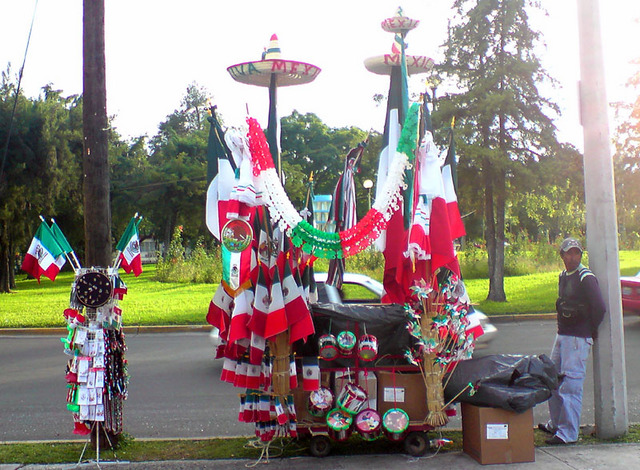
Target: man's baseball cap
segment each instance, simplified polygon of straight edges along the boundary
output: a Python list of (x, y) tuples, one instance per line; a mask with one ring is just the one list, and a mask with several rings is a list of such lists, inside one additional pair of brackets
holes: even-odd
[(563, 241), (560, 246), (560, 251), (561, 253), (569, 251), (571, 248), (575, 248), (579, 249), (581, 253), (584, 251), (582, 246), (581, 244), (577, 239), (569, 237), (564, 240)]

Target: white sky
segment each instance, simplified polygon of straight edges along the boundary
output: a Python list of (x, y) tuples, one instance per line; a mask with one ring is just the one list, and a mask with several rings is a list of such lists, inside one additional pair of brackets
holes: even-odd
[[(388, 92), (388, 78), (370, 73), (363, 67), (364, 58), (390, 52), (392, 36), (379, 27), (382, 20), (395, 14), (398, 5), (402, 6), (406, 15), (421, 21), (420, 26), (408, 34), (409, 54), (441, 58), (440, 44), (444, 42), (452, 0), (362, 0), (313, 2), (298, 0), (180, 0), (106, 0), (107, 112), (115, 117), (115, 126), (122, 136), (154, 135), (160, 122), (178, 107), (188, 85), (194, 81), (208, 89), (227, 125), (243, 125), (247, 110), (267, 127), (268, 89), (236, 83), (225, 69), (237, 63), (258, 60), (272, 33), (278, 35), (283, 58), (311, 63), (323, 69), (317, 79), (310, 84), (278, 89), (279, 117), (287, 115), (293, 110), (315, 113), (331, 127), (354, 125), (381, 131), (384, 124), (384, 106), (377, 107), (372, 99), (374, 94)], [(41, 87), (49, 83), (66, 95), (82, 93), (82, 0), (39, 0), (22, 85), (27, 96), (38, 96)], [(579, 74), (576, 0), (541, 0), (550, 16), (532, 18), (532, 26), (542, 32), (549, 49), (539, 53), (544, 65), (562, 84), (562, 89), (554, 92), (553, 98), (561, 106), (564, 116), (559, 123), (562, 138), (582, 148), (582, 134), (578, 119), (577, 86)], [(634, 70), (628, 64), (631, 59), (640, 57), (640, 0), (600, 0), (608, 101), (624, 99), (623, 85)], [(0, 0), (0, 65), (4, 70), (10, 61), (14, 76), (21, 67), (35, 0)]]

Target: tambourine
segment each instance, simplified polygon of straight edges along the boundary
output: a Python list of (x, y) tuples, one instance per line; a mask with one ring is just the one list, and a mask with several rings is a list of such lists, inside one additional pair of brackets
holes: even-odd
[(371, 361), (375, 359), (377, 355), (378, 351), (378, 342), (376, 337), (372, 335), (366, 334), (361, 336), (360, 340), (358, 344), (358, 357), (364, 361)]
[(99, 307), (107, 303), (111, 297), (113, 291), (113, 287), (111, 281), (108, 276), (103, 273), (95, 271), (91, 271), (78, 276), (75, 282), (75, 294), (78, 301), (86, 307), (93, 308)]
[(353, 422), (353, 417), (343, 409), (336, 408), (329, 411), (326, 419), (329, 437), (337, 441), (344, 441), (350, 437), (352, 430), (351, 426)]
[(346, 330), (340, 332), (337, 337), (337, 344), (339, 353), (343, 356), (351, 356), (354, 352), (357, 341), (355, 334), (350, 331)]
[(326, 334), (319, 337), (318, 341), (319, 353), (320, 357), (325, 360), (330, 361), (334, 359), (338, 356), (338, 352), (337, 341), (335, 336), (331, 334)]
[(319, 389), (311, 392), (309, 396), (308, 406), (308, 410), (311, 415), (317, 417), (324, 417), (328, 411), (332, 408), (334, 399), (333, 393), (327, 387), (320, 387)]
[(405, 438), (409, 425), (409, 416), (404, 410), (397, 408), (392, 408), (385, 413), (382, 420), (383, 429), (385, 434), (389, 440), (399, 441)]
[(379, 413), (375, 410), (368, 408), (361, 411), (356, 415), (355, 422), (355, 428), (364, 440), (371, 441), (376, 439), (382, 435), (382, 421)]
[(368, 398), (365, 390), (359, 386), (353, 383), (346, 383), (340, 392), (336, 401), (338, 407), (351, 414), (357, 414), (364, 406), (367, 402)]

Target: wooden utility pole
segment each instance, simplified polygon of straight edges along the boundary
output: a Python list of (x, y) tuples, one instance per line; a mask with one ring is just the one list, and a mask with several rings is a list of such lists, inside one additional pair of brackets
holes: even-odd
[(615, 194), (609, 132), (608, 118), (598, 0), (578, 0), (578, 16), (580, 55), (580, 104), (584, 138), (584, 164), (587, 232), (590, 266), (598, 279), (607, 307), (607, 312), (598, 332), (594, 347), (594, 384), (596, 433), (599, 438), (609, 439), (625, 434), (628, 430), (624, 335), (622, 316)]
[(105, 14), (104, 0), (83, 0), (83, 133), (84, 137), (83, 164), (84, 226), (85, 242), (85, 266), (93, 266), (108, 267), (112, 262), (111, 222), (110, 201), (110, 187), (108, 157), (108, 123), (106, 107), (105, 40), (104, 30)]

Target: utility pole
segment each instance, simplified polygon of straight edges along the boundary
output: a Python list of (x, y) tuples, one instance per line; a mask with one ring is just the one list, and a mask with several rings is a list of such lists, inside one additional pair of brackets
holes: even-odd
[(104, 20), (105, 16), (104, 0), (83, 0), (83, 133), (84, 137), (83, 160), (84, 231), (85, 235), (85, 266), (93, 266), (108, 267), (112, 262), (112, 258), (109, 166), (108, 162), (108, 123), (106, 107), (105, 50)]
[(606, 96), (598, 0), (578, 0), (578, 16), (580, 55), (580, 96), (581, 118), (584, 136), (584, 160), (587, 236), (590, 266), (598, 279), (607, 308), (607, 312), (599, 330), (594, 346), (594, 379), (596, 432), (599, 438), (609, 439), (625, 434), (628, 430), (624, 335), (619, 274), (619, 261), (615, 195), (608, 120), (608, 106)]

